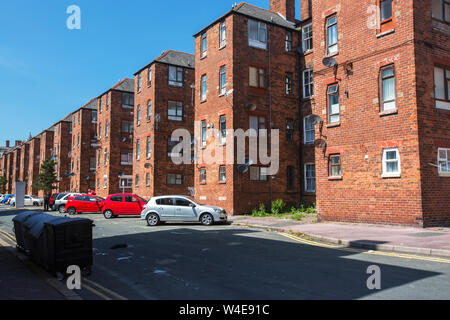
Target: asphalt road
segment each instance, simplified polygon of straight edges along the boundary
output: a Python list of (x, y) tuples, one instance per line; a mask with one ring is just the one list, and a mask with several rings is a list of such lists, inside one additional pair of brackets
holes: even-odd
[[(118, 218), (106, 221), (100, 214), (87, 214), (78, 216), (93, 219), (96, 225), (94, 229), (94, 265), (92, 275), (82, 280), (83, 289), (78, 292), (83, 299), (208, 299), (247, 299), (280, 299), (284, 300), (317, 299), (450, 299), (450, 263), (430, 261), (430, 259), (407, 259), (391, 255), (363, 253), (358, 250), (338, 249), (306, 244), (276, 233), (238, 227), (231, 225), (220, 225), (209, 227), (193, 224), (169, 224), (153, 228), (147, 227), (145, 222), (137, 218)], [(374, 264), (381, 269), (381, 290), (369, 290), (366, 283), (369, 276), (366, 269)], [(0, 230), (11, 232), (13, 218), (17, 211), (0, 207)]]

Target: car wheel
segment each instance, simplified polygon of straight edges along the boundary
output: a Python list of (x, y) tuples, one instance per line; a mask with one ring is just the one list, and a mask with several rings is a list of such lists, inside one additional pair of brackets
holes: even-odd
[(65, 207), (66, 206), (62, 205), (61, 206), (60, 205), (58, 209), (59, 213), (63, 214), (64, 212), (65, 214)]
[(72, 207), (71, 206), (68, 210), (68, 214), (71, 215), (75, 215), (76, 213), (76, 209)]
[(105, 210), (103, 214), (106, 219), (112, 219), (114, 216), (112, 211), (110, 210)]
[(206, 213), (202, 215), (200, 219), (201, 223), (206, 226), (209, 226), (213, 224), (214, 220), (212, 215), (208, 213)]
[(33, 206), (38, 206), (38, 203), (37, 202), (33, 202)]
[(146, 220), (147, 220), (148, 227), (149, 226), (157, 226), (160, 222), (159, 216), (157, 214), (153, 213), (152, 213), (148, 215)]

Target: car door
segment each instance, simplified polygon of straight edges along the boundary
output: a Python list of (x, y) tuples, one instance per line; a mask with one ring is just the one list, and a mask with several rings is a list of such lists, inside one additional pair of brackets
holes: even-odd
[(114, 195), (116, 196), (111, 196), (110, 199), (107, 204), (107, 209), (108, 209), (112, 210), (115, 215), (119, 215), (123, 214), (124, 211), (123, 195)]
[(158, 212), (163, 220), (175, 220), (174, 199), (170, 197), (166, 198), (161, 198), (156, 200), (157, 208)]
[(140, 204), (140, 201), (135, 197), (131, 195), (125, 195), (124, 198), (125, 210), (124, 214), (127, 215), (140, 215), (142, 208)]
[(32, 200), (33, 199), (29, 196), (24, 196), (24, 205), (27, 206), (31, 206), (33, 205)]
[(186, 221), (190, 221), (195, 220), (196, 216), (195, 211), (194, 204), (190, 201), (186, 199), (180, 198), (175, 198), (175, 204), (174, 209), (177, 220)]

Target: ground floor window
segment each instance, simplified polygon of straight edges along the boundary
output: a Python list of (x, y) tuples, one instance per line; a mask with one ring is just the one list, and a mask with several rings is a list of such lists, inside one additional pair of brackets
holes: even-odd
[(439, 173), (441, 173), (450, 174), (450, 149), (444, 148), (439, 148), (438, 151), (438, 161)]
[(387, 176), (394, 175), (398, 176), (401, 172), (400, 161), (400, 157), (398, 148), (392, 148), (390, 149), (384, 149), (383, 152), (383, 175)]
[(315, 164), (305, 164), (305, 191), (308, 192), (315, 192), (316, 190), (316, 185), (315, 168)]
[(333, 154), (335, 155), (330, 155), (329, 160), (329, 176), (332, 177), (338, 177), (342, 176), (341, 163), (341, 158), (339, 154)]
[(253, 181), (267, 181), (267, 175), (265, 175), (263, 170), (266, 168), (251, 166), (250, 169), (250, 180)]
[(182, 174), (168, 174), (167, 177), (167, 184), (172, 185), (181, 185), (183, 181), (183, 177)]

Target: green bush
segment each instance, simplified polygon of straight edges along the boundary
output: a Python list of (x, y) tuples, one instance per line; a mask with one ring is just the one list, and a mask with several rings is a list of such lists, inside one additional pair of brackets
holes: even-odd
[(279, 214), (284, 213), (284, 208), (285, 210), (286, 205), (284, 201), (280, 199), (279, 199), (272, 202), (272, 206), (271, 210), (273, 214)]

